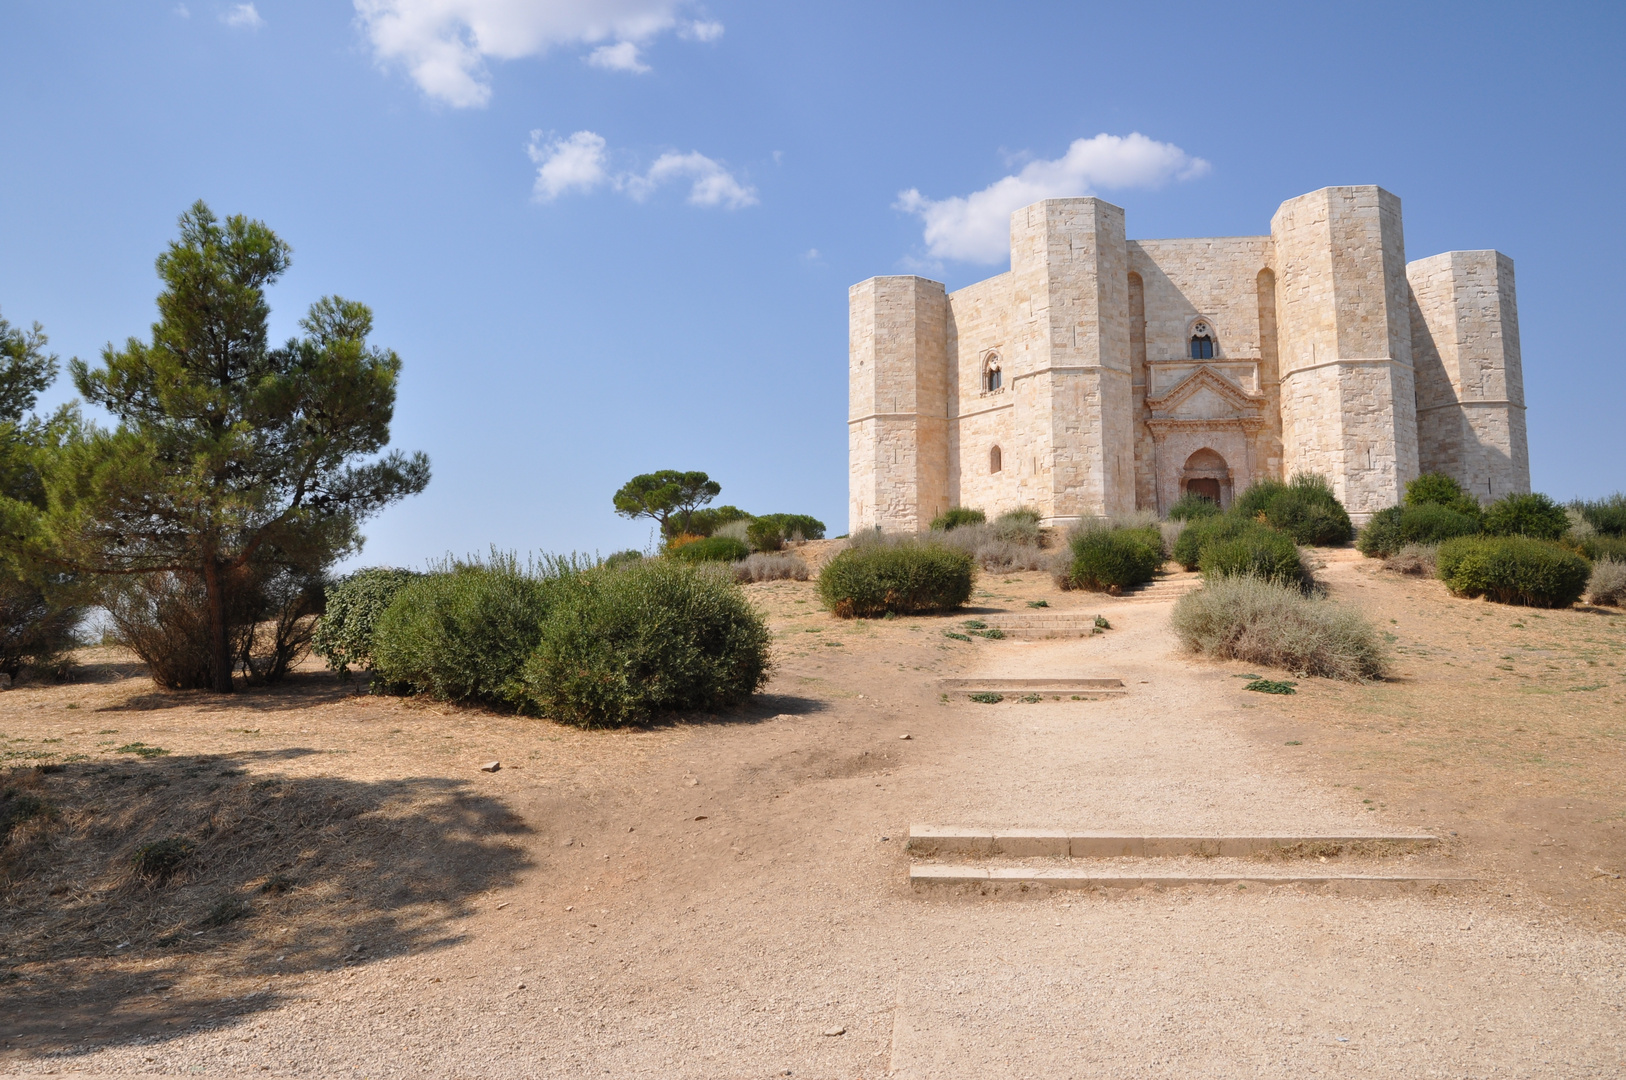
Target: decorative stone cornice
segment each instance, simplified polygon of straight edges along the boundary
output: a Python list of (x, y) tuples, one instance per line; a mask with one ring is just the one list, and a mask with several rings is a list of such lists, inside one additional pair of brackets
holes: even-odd
[(1188, 398), (1202, 387), (1210, 388), (1238, 408), (1252, 411), (1262, 409), (1268, 400), (1264, 395), (1250, 393), (1205, 365), (1201, 367), (1161, 396), (1146, 398), (1146, 405), (1156, 412), (1166, 412)]

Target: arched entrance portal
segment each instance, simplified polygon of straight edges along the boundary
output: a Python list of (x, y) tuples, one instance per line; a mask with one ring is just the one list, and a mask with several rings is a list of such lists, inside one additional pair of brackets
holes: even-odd
[(1204, 448), (1195, 452), (1187, 459), (1182, 472), (1181, 489), (1183, 494), (1192, 494), (1208, 498), (1223, 508), (1228, 507), (1232, 492), (1231, 472), (1224, 458), (1212, 449)]

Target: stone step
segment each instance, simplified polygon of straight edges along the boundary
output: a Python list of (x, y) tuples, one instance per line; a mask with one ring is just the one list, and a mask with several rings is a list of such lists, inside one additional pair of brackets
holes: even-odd
[(1197, 856), (1210, 857), (1249, 857), (1254, 856), (1309, 857), (1342, 855), (1389, 856), (1437, 847), (1439, 838), (1428, 834), (1288, 835), (1156, 835), (1045, 829), (984, 829), (956, 826), (912, 825), (907, 843), (908, 851), (923, 855), (947, 855), (1092, 858)]
[(1037, 694), (1068, 697), (1075, 695), (1095, 697), (1121, 696), (1127, 693), (1121, 678), (983, 678), (947, 678), (939, 680), (939, 686), (944, 692), (957, 694), (994, 693), (1009, 695)]
[(1087, 872), (1067, 867), (986, 867), (946, 864), (917, 864), (910, 867), (909, 879), (912, 886), (923, 887), (938, 885), (997, 888), (1006, 886), (1023, 889), (1038, 886), (1071, 889), (1130, 889), (1146, 887), (1163, 888), (1198, 886), (1319, 886), (1360, 892), (1465, 886), (1474, 882), (1474, 878), (1428, 874), (1249, 873), (1183, 873)]

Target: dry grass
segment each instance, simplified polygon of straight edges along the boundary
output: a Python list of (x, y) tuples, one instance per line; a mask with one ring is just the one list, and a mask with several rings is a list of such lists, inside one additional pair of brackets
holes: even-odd
[(807, 581), (811, 573), (806, 562), (795, 554), (757, 552), (732, 565), (736, 580), (742, 583), (756, 583), (781, 580)]
[(1299, 674), (1353, 681), (1381, 678), (1387, 673), (1388, 661), (1376, 630), (1358, 610), (1304, 594), (1297, 588), (1251, 577), (1228, 577), (1209, 581), (1203, 588), (1181, 597), (1171, 615), (1172, 626), (1188, 650), (1219, 659), (1232, 659), (1284, 669)]
[(1406, 544), (1393, 554), (1384, 558), (1382, 562), (1384, 569), (1398, 573), (1433, 578), (1437, 573), (1437, 561), (1438, 545)]

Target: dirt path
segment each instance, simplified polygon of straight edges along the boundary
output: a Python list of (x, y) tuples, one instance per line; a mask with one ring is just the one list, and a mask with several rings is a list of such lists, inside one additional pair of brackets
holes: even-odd
[[(1019, 612), (1040, 595), (1059, 611), (1103, 613), (1115, 629), (1081, 641), (960, 643), (942, 636), (956, 619), (839, 625), (815, 609), (805, 584), (757, 587), (774, 618), (782, 663), (770, 696), (743, 716), (619, 735), (570, 733), (533, 721), (343, 697), (246, 721), (202, 706), (117, 713), (119, 733), (183, 752), (237, 753), (247, 769), (312, 779), (339, 771), (380, 783), (443, 775), (510, 810), (522, 822), (499, 880), (461, 898), (420, 932), (355, 921), (344, 941), (303, 964), (277, 940), (273, 914), (245, 921), (215, 967), (186, 970), (152, 949), (121, 963), (165, 980), (87, 1016), (88, 982), (41, 964), (8, 990), (29, 1016), (4, 1025), (6, 1066), (24, 1073), (494, 1077), (1430, 1076), (1610, 1076), (1625, 1070), (1626, 951), (1617, 933), (1566, 919), (1459, 841), (1429, 859), (1485, 881), (1444, 895), (1340, 895), (1296, 887), (979, 893), (909, 887), (903, 841), (912, 823), (1162, 831), (1453, 831), (1446, 804), (1387, 803), (1329, 770), (1332, 752), (1293, 734), (1339, 693), (1318, 688), (1276, 703), (1240, 691), (1239, 666), (1194, 664), (1173, 651), (1165, 604), (1054, 594), (1038, 574), (986, 582), (981, 607)], [(937, 679), (963, 674), (1119, 676), (1130, 692), (1117, 700), (984, 704), (942, 701)], [(7, 733), (93, 731), (54, 689), (8, 694)], [(311, 752), (246, 760), (243, 743)], [(105, 710), (136, 690), (129, 679), (108, 685)], [(511, 764), (492, 776), (475, 770), (487, 755)]]

